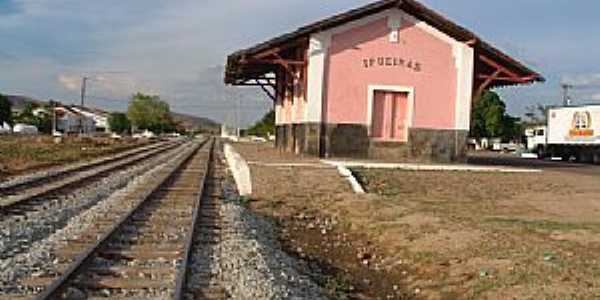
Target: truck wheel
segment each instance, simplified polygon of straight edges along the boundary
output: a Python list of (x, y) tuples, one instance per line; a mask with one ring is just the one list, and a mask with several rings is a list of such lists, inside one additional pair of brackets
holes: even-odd
[(577, 160), (577, 162), (584, 163), (588, 163), (592, 161), (592, 158), (587, 151), (582, 150), (578, 155)]
[(569, 163), (573, 162), (573, 160), (574, 156), (567, 152), (562, 152), (560, 156), (563, 162), (567, 162)]
[(536, 153), (538, 157), (538, 159), (543, 159), (541, 160), (545, 159), (546, 155), (545, 150), (543, 146), (538, 146), (538, 149), (537, 147)]

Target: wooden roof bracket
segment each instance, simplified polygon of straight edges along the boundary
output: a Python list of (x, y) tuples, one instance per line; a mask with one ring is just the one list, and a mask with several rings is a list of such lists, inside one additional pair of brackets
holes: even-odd
[(259, 59), (265, 58), (274, 54), (277, 54), (284, 50), (295, 47), (308, 42), (308, 38), (301, 38), (293, 43), (289, 43), (282, 46), (278, 46), (263, 52), (257, 53), (254, 57), (254, 58)]
[(484, 55), (480, 54), (479, 57), (482, 61), (492, 67), (498, 69), (496, 70), (500, 70), (510, 76), (514, 78), (520, 79), (521, 77), (517, 74), (509, 70), (505, 67), (497, 63)]
[(485, 90), (492, 82), (498, 78), (498, 77), (502, 72), (503, 71), (498, 69), (490, 76), (488, 76), (486, 80), (478, 87), (474, 97), (475, 102), (476, 101), (478, 100)]
[[(474, 96), (475, 101), (480, 97), (493, 81), (497, 80), (510, 81), (518, 83), (525, 83), (533, 79), (536, 76), (529, 76), (523, 77), (501, 65), (497, 63), (493, 60), (485, 56), (480, 54), (479, 59), (491, 67), (495, 69), (494, 73), (490, 75), (478, 75), (478, 79), (485, 79), (483, 83), (478, 87)], [(500, 76), (503, 72), (507, 76)], [(466, 42), (468, 43), (472, 41)]]
[[(283, 67), (286, 72), (293, 78), (298, 80), (300, 79), (298, 75), (294, 71), (293, 66), (297, 65), (298, 61), (292, 61), (284, 59), (277, 53), (273, 54), (276, 58), (273, 62)], [(305, 64), (305, 62), (301, 62), (301, 66)]]
[[(276, 102), (277, 100), (276, 94), (272, 93), (266, 86), (267, 85), (260, 84), (259, 85), (261, 88), (273, 102)], [(276, 90), (273, 86), (270, 87), (272, 87)]]

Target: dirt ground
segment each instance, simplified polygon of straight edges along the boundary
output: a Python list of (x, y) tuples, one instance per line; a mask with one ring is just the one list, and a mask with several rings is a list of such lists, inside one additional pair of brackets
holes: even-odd
[(50, 136), (5, 136), (0, 136), (0, 180), (13, 176), (31, 172), (50, 167), (73, 162), (92, 159), (97, 157), (114, 153), (128, 149), (148, 143), (148, 141), (139, 141), (131, 139), (119, 140), (115, 140), (107, 138), (80, 138), (72, 137), (64, 138), (62, 143), (56, 144)]
[(600, 185), (595, 176), (548, 170), (538, 174), (517, 174), (450, 172), (415, 172), (392, 170), (354, 170), (369, 192), (366, 196), (353, 194), (348, 183), (340, 178), (335, 169), (316, 164), (286, 167), (269, 164), (274, 162), (315, 163), (316, 159), (300, 158), (278, 152), (267, 145), (236, 144), (235, 148), (250, 162), (254, 189), (252, 208), (279, 221), (282, 229), (281, 238), (288, 251), (309, 261), (315, 270), (326, 275), (316, 277), (336, 298), (373, 299), (587, 299), (600, 298), (600, 228)]

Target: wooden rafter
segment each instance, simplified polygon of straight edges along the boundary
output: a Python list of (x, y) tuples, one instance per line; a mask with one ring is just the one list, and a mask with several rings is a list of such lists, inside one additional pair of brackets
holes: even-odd
[[(267, 64), (271, 64), (281, 66), (292, 78), (299, 79), (295, 71), (295, 68), (305, 67), (307, 63), (306, 60), (298, 60), (283, 58), (280, 54), (281, 49), (283, 48), (277, 47), (258, 54), (250, 58), (244, 58), (242, 63)], [(300, 43), (294, 44), (296, 45)]]
[[(276, 61), (280, 64), (279, 65), (283, 67), (289, 75), (291, 75), (292, 78), (299, 79), (295, 71), (294, 70), (294, 65), (289, 64), (287, 60), (284, 59), (277, 53), (273, 55), (276, 57)], [(304, 63), (303, 61), (303, 63), (302, 66)]]
[(253, 56), (254, 59), (262, 59), (278, 53), (282, 51), (283, 49), (280, 47), (276, 47), (261, 53), (259, 53)]
[[(276, 102), (277, 100), (276, 95), (269, 90), (265, 85), (259, 85), (263, 91), (267, 94), (272, 101)], [(271, 87), (276, 90), (276, 87), (272, 86)]]
[(267, 64), (288, 65), (301, 66), (306, 65), (304, 61), (293, 60), (289, 59), (276, 58), (270, 59), (263, 58), (261, 59), (248, 59), (244, 61), (245, 63), (260, 64)]
[(495, 70), (491, 75), (478, 74), (476, 78), (484, 80), (479, 86), (475, 92), (474, 99), (478, 99), (489, 86), (496, 80), (513, 82), (518, 83), (525, 83), (530, 81), (535, 77), (531, 76), (521, 76), (496, 62), (484, 55), (478, 55), (479, 59), (490, 67)]
[[(512, 78), (514, 77), (500, 76), (495, 76), (497, 77), (493, 78), (494, 80), (509, 81), (515, 81), (520, 83), (524, 83), (528, 82), (532, 80), (531, 77), (526, 77), (518, 79)], [(492, 75), (478, 75), (477, 78), (480, 79), (486, 80), (487, 79), (492, 78)]]
[(485, 89), (499, 76), (502, 72), (501, 70), (496, 70), (493, 74), (486, 79), (478, 88), (475, 95), (475, 99), (479, 99)]
[(252, 57), (258, 59), (259, 59), (271, 56), (271, 55), (280, 53), (281, 52), (288, 49), (302, 45), (308, 42), (308, 38), (301, 38), (294, 42), (286, 44), (285, 45), (272, 48), (259, 53), (258, 53)]
[(510, 76), (516, 79), (521, 79), (521, 76), (520, 76), (514, 72), (499, 64), (484, 55), (479, 55), (479, 58), (485, 63), (494, 68), (498, 70), (500, 70), (509, 76)]

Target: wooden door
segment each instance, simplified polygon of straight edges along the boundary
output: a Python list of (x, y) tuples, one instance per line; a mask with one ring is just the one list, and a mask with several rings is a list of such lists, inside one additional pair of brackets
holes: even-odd
[(372, 131), (371, 135), (373, 139), (389, 141), (407, 142), (408, 127), (408, 94), (404, 93), (387, 91), (375, 91), (373, 106), (372, 125)]
[(389, 118), (386, 118), (386, 100), (386, 93), (383, 91), (375, 91), (373, 107), (372, 126), (372, 137), (378, 139), (383, 139), (387, 138), (387, 129), (390, 125), (388, 124)]
[(393, 102), (392, 107), (392, 122), (391, 139), (404, 142), (407, 141), (408, 129), (408, 93), (393, 93), (391, 96)]

